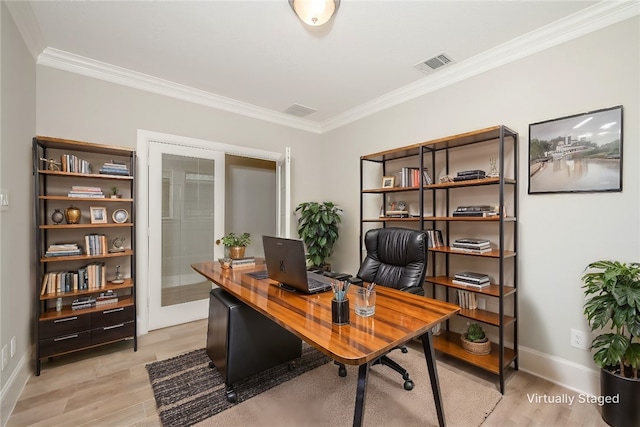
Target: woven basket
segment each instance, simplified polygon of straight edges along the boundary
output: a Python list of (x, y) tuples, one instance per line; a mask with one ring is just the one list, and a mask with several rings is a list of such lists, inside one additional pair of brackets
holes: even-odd
[(485, 355), (491, 353), (491, 343), (488, 339), (483, 342), (474, 342), (467, 340), (463, 334), (461, 337), (462, 346), (464, 350), (470, 353), (478, 355)]

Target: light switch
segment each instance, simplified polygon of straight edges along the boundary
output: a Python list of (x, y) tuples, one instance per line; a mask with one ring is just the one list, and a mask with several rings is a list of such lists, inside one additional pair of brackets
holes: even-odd
[(2, 189), (0, 189), (0, 211), (4, 211), (8, 210), (9, 206), (9, 197), (8, 190)]

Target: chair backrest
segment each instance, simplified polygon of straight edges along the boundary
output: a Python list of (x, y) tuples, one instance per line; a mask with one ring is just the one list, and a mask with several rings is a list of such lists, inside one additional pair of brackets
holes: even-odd
[(427, 268), (427, 256), (428, 240), (425, 231), (391, 227), (368, 230), (364, 239), (367, 254), (359, 269), (357, 276), (366, 282), (374, 282), (379, 285), (405, 290), (412, 287), (422, 287)]

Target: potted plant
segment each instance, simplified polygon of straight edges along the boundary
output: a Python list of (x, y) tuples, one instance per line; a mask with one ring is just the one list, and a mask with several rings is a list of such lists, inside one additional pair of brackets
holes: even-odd
[(610, 426), (640, 426), (640, 381), (638, 377), (638, 368), (640, 364), (640, 343), (638, 338), (640, 334), (640, 263), (623, 263), (616, 261), (601, 260), (590, 263), (582, 277), (584, 293), (587, 300), (584, 305), (584, 313), (593, 331), (600, 330), (604, 332), (593, 339), (591, 348), (596, 350), (593, 356), (594, 361), (601, 369), (600, 381), (601, 389), (600, 399), (602, 404), (601, 416)]
[(111, 189), (111, 198), (120, 198), (123, 196), (119, 193), (119, 189), (117, 186), (113, 186)]
[(216, 244), (223, 244), (229, 252), (229, 257), (232, 259), (236, 259), (243, 258), (245, 255), (246, 246), (248, 246), (251, 242), (251, 237), (249, 233), (238, 234), (231, 232), (216, 241)]
[(306, 202), (299, 204), (294, 211), (299, 214), (298, 223), (298, 234), (305, 244), (307, 252), (306, 257), (311, 266), (326, 268), (330, 270), (326, 264), (326, 260), (332, 255), (333, 247), (339, 236), (338, 226), (341, 222), (341, 217), (342, 209), (330, 202)]
[(468, 325), (467, 333), (461, 335), (461, 340), (463, 349), (473, 354), (484, 355), (491, 353), (491, 343), (488, 339), (481, 325), (477, 323), (472, 323)]

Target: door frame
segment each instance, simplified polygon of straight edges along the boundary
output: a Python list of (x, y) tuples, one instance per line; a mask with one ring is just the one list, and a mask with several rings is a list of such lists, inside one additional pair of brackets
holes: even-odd
[[(149, 311), (150, 295), (149, 272), (149, 250), (148, 237), (150, 232), (149, 227), (149, 199), (148, 195), (149, 185), (149, 142), (155, 142), (220, 151), (229, 154), (272, 161), (280, 164), (289, 162), (285, 153), (281, 153), (188, 137), (138, 129), (136, 150), (137, 154), (136, 201), (136, 245), (137, 259), (136, 295), (138, 311), (137, 316), (137, 335), (143, 335), (149, 332)], [(276, 191), (279, 198), (289, 199), (291, 190), (287, 187), (282, 195), (282, 187), (277, 185)], [(289, 224), (291, 212), (283, 212), (284, 224)], [(283, 206), (289, 206), (289, 200), (285, 200)]]

